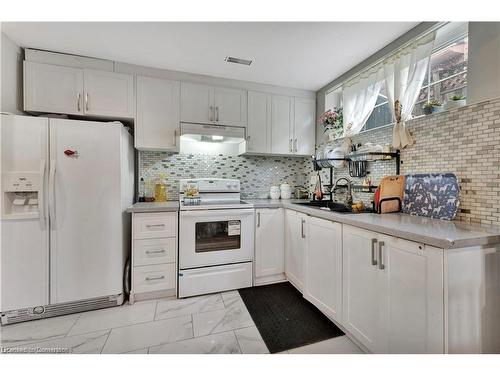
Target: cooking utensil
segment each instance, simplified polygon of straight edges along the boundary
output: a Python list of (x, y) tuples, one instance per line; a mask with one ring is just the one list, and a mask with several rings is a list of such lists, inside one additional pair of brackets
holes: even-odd
[(350, 160), (348, 164), (349, 166), (349, 175), (352, 177), (365, 177), (367, 174), (367, 161), (365, 160)]

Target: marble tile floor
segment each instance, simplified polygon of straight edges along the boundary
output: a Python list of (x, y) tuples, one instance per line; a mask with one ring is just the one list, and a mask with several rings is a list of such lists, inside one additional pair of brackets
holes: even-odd
[[(237, 290), (184, 299), (162, 299), (140, 302), (130, 305), (75, 314), (4, 326), (0, 328), (2, 353), (17, 352), (83, 353), (166, 354), (178, 354), (182, 353), (197, 354), (209, 353), (226, 354), (240, 353), (249, 354), (264, 354), (269, 352)], [(362, 352), (346, 335), (283, 352), (279, 354), (357, 354)]]

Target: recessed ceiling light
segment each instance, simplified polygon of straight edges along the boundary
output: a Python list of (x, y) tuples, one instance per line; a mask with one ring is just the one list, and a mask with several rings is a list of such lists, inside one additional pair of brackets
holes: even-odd
[(238, 58), (228, 56), (223, 60), (229, 63), (233, 63), (245, 65), (250, 66), (252, 62), (252, 60), (250, 60)]

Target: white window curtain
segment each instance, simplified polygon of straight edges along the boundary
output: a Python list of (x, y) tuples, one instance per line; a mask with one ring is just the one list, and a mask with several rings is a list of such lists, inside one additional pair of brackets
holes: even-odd
[(399, 51), (384, 62), (384, 73), (389, 105), (391, 109), (395, 123), (393, 130), (393, 147), (401, 149), (414, 143), (409, 131), (405, 128), (405, 123), (410, 117), (422, 86), (428, 67), (430, 56), (432, 52), (436, 33), (433, 32), (428, 35), (420, 39)]
[(383, 71), (379, 66), (372, 69), (351, 81), (346, 84), (343, 89), (344, 101), (344, 136), (348, 137), (359, 133), (372, 113), (382, 86), (383, 78)]

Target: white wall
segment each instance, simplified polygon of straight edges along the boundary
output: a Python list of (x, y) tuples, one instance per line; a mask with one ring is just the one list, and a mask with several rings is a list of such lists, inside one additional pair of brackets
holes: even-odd
[(23, 52), (21, 48), (10, 39), (2, 32), (1, 34), (0, 51), (0, 63), (1, 67), (0, 84), (1, 88), (0, 97), (0, 111), (13, 113), (22, 114), (22, 68)]
[(500, 97), (500, 22), (469, 22), (469, 55), (467, 85), (468, 99), (468, 103), (476, 103), (493, 98)]

